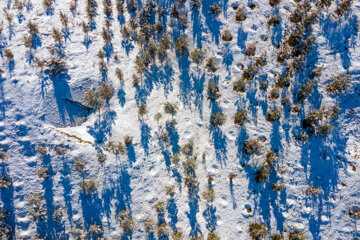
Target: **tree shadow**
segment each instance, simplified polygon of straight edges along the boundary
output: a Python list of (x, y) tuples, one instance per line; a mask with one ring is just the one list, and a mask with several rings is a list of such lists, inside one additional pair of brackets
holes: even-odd
[(175, 123), (170, 121), (167, 121), (166, 124), (166, 129), (169, 134), (170, 138), (170, 144), (172, 148), (172, 153), (174, 154), (180, 151), (180, 147), (178, 143), (179, 143), (179, 135), (175, 127)]
[(244, 54), (246, 50), (246, 42), (248, 35), (247, 33), (243, 31), (243, 29), (242, 22), (239, 27), (238, 32), (237, 44), (242, 50)]
[(206, 208), (203, 213), (203, 216), (206, 222), (206, 228), (209, 230), (207, 231), (214, 232), (216, 229), (217, 222), (216, 211), (216, 207), (215, 207), (211, 204), (207, 203), (206, 206)]
[(167, 207), (168, 215), (170, 219), (170, 220), (169, 224), (173, 231), (176, 231), (177, 228), (176, 225), (178, 221), (178, 216), (177, 218), (178, 210), (177, 205), (176, 205), (174, 197), (170, 196), (172, 197), (168, 200), (166, 207)]
[(102, 202), (101, 200), (96, 193), (89, 195), (90, 194), (81, 193), (80, 196), (81, 205), (82, 209), (82, 213), (84, 224), (85, 229), (89, 229), (90, 225), (94, 224), (98, 224), (102, 227), (101, 215), (102, 209)]
[(111, 136), (111, 131), (113, 123), (114, 125), (114, 120), (116, 116), (116, 112), (111, 110), (106, 110), (101, 116), (99, 113), (99, 121), (95, 121), (94, 126), (87, 126), (87, 130), (89, 134), (93, 136), (95, 140), (95, 145), (102, 145), (106, 142), (107, 138), (107, 136)]
[(141, 125), (141, 144), (143, 147), (146, 154), (147, 155), (148, 155), (149, 147), (149, 142), (151, 138), (151, 128), (142, 120), (140, 121)]
[(212, 35), (212, 40), (214, 40), (216, 45), (220, 44), (219, 43), (220, 31), (220, 26), (221, 24), (217, 17), (211, 15), (209, 11), (211, 5), (219, 1), (212, 0), (208, 0), (206, 1), (202, 1), (202, 12), (205, 18), (205, 23), (208, 27)]

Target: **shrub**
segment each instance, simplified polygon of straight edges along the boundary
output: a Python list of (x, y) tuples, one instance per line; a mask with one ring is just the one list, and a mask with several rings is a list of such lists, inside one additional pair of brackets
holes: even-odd
[(89, 233), (92, 235), (97, 235), (102, 233), (102, 230), (100, 225), (96, 224), (93, 224), (89, 226)]
[(47, 147), (41, 146), (36, 146), (35, 149), (40, 155), (41, 156), (43, 157), (49, 155), (49, 149)]
[(209, 202), (213, 202), (215, 199), (215, 193), (214, 189), (208, 189), (202, 192), (202, 196), (205, 200)]
[(308, 81), (307, 83), (302, 85), (302, 87), (297, 93), (297, 99), (300, 101), (304, 101), (310, 94), (312, 90), (315, 85), (315, 82), (313, 81)]
[(281, 19), (280, 16), (281, 15), (272, 15), (269, 19), (267, 23), (269, 26), (274, 27), (279, 24), (280, 24)]
[(176, 165), (178, 165), (180, 161), (180, 154), (179, 153), (175, 153), (173, 156), (172, 155), (170, 159), (171, 163), (172, 163)]
[(13, 14), (9, 13), (6, 9), (5, 7), (3, 10), (5, 17), (9, 24), (10, 25), (12, 23), (13, 19)]
[(322, 190), (320, 188), (310, 187), (306, 189), (305, 193), (306, 193), (308, 197), (312, 196), (316, 196), (322, 193)]
[(337, 8), (336, 7), (335, 14), (337, 14), (339, 18), (340, 17), (344, 16), (350, 9), (353, 2), (353, 0), (343, 0)]
[(154, 206), (154, 208), (157, 213), (164, 212), (165, 206), (164, 202), (157, 202)]
[(176, 105), (169, 102), (168, 102), (164, 104), (164, 112), (168, 114), (171, 114), (172, 116), (176, 115), (177, 110), (177, 106)]
[(266, 228), (266, 224), (252, 223), (249, 227), (248, 232), (251, 238), (256, 240), (259, 239), (260, 239), (265, 236), (267, 230)]
[(36, 220), (45, 220), (47, 217), (46, 210), (44, 208), (40, 207), (41, 208), (32, 209), (29, 211), (29, 215), (33, 217)]
[(99, 184), (97, 180), (93, 179), (88, 179), (90, 180), (84, 180), (84, 181), (80, 183), (80, 187), (81, 187), (83, 192), (86, 194), (92, 194), (96, 192)]
[(153, 231), (154, 229), (154, 225), (155, 225), (153, 221), (154, 220), (152, 220), (148, 218), (148, 219), (145, 220), (143, 225), (144, 227), (145, 232), (148, 233)]
[(52, 7), (53, 2), (50, 0), (43, 0), (42, 3), (44, 7), (48, 9)]
[(256, 44), (250, 44), (247, 48), (245, 52), (245, 55), (248, 56), (255, 56), (256, 52)]
[(63, 147), (58, 145), (58, 146), (55, 147), (55, 151), (57, 154), (57, 155), (61, 156), (66, 155), (68, 151), (66, 147)]
[(306, 240), (306, 236), (304, 232), (302, 231), (293, 231), (291, 232), (290, 232), (288, 237), (289, 239), (290, 240)]
[(316, 68), (311, 72), (310, 76), (311, 78), (315, 78), (320, 76), (322, 72), (324, 67), (322, 66)]
[(270, 151), (266, 154), (265, 163), (267, 165), (273, 165), (273, 164), (277, 159), (277, 157), (275, 153), (273, 152), (275, 151)]
[(161, 44), (165, 49), (169, 49), (171, 45), (171, 39), (168, 33), (165, 33), (162, 38), (161, 40)]
[(108, 99), (110, 99), (112, 96), (114, 91), (112, 87), (107, 83), (103, 82), (100, 86), (98, 91), (99, 93), (99, 97), (105, 100)]
[(173, 185), (169, 186), (167, 186), (165, 187), (165, 191), (166, 195), (173, 196), (175, 193), (175, 186)]
[(283, 183), (274, 183), (272, 186), (272, 191), (279, 192), (281, 192), (285, 186)]
[(235, 18), (236, 21), (242, 21), (246, 20), (247, 16), (245, 7), (241, 7), (243, 8), (240, 8), (236, 11)]
[(214, 58), (215, 57), (210, 57), (207, 61), (206, 63), (206, 67), (209, 72), (215, 73), (218, 69), (217, 63), (216, 62)]
[(271, 111), (268, 113), (267, 113), (266, 117), (267, 121), (274, 122), (274, 121), (278, 121), (280, 119), (281, 115), (281, 109), (276, 109), (272, 111)]
[(132, 76), (132, 82), (133, 86), (138, 86), (140, 82), (140, 80), (138, 76), (134, 74)]
[(326, 90), (329, 94), (340, 93), (347, 90), (349, 86), (350, 82), (350, 74), (343, 74), (336, 77), (327, 85)]
[(146, 104), (145, 104), (141, 102), (139, 106), (138, 107), (138, 115), (139, 117), (143, 117), (148, 111), (147, 112), (147, 108)]
[(216, 113), (212, 116), (211, 123), (214, 126), (219, 126), (223, 125), (226, 120), (226, 115), (223, 113), (218, 112)]
[(247, 110), (243, 109), (243, 110), (237, 112), (234, 116), (234, 124), (241, 126), (245, 124), (245, 122), (247, 119)]
[(209, 81), (207, 88), (208, 98), (209, 99), (214, 101), (217, 100), (221, 96), (218, 85), (217, 83), (213, 81)]
[(209, 13), (215, 16), (216, 17), (218, 17), (220, 15), (221, 11), (221, 10), (220, 6), (216, 3), (214, 3), (214, 4), (210, 6), (210, 8)]
[(183, 233), (180, 231), (178, 230), (174, 232), (171, 236), (171, 240), (183, 240)]
[(101, 166), (105, 166), (104, 165), (106, 161), (107, 157), (105, 154), (97, 153), (97, 159)]
[(32, 206), (36, 208), (39, 207), (40, 207), (41, 203), (43, 199), (43, 196), (41, 194), (35, 193), (36, 194), (32, 194), (28, 196), (27, 195), (27, 200)]
[(257, 59), (255, 63), (255, 65), (259, 67), (260, 66), (262, 67), (267, 65), (267, 55), (268, 54), (264, 53), (258, 58)]
[(2, 150), (4, 149), (0, 149), (0, 162), (5, 162), (7, 159), (7, 154)]
[(280, 3), (280, 0), (269, 0), (270, 7), (271, 6), (273, 7), (276, 6)]
[(128, 146), (132, 145), (133, 139), (133, 137), (126, 135), (124, 138), (124, 142), (126, 146)]
[(64, 214), (64, 212), (62, 208), (59, 208), (55, 210), (52, 216), (54, 221), (61, 221)]
[(9, 177), (0, 177), (0, 189), (4, 189), (4, 188), (8, 189), (10, 187), (11, 183), (11, 178)]
[(52, 32), (52, 36), (55, 42), (55, 43), (59, 44), (63, 41), (64, 35), (57, 29), (53, 27)]
[(205, 52), (200, 49), (202, 48), (198, 48), (198, 47), (194, 49), (190, 54), (190, 58), (194, 64), (200, 65), (203, 61), (205, 57)]
[(248, 140), (243, 144), (243, 148), (246, 155), (249, 156), (254, 154), (258, 154), (261, 150), (260, 140), (257, 138), (253, 138)]
[(358, 209), (352, 209), (354, 210), (349, 210), (349, 216), (353, 218), (358, 219), (360, 218), (360, 210)]
[(165, 223), (160, 223), (157, 227), (157, 234), (159, 239), (163, 239), (167, 237), (165, 236), (168, 236), (169, 232), (169, 229), (167, 224)]
[(47, 61), (45, 62), (46, 66), (46, 68), (49, 72), (49, 75), (55, 75), (63, 73), (67, 71), (68, 67), (68, 66), (64, 59), (58, 56), (52, 56), (49, 61)]
[(37, 168), (36, 175), (41, 179), (46, 179), (50, 177), (50, 174), (49, 169), (45, 168), (39, 168), (38, 170)]
[(199, 0), (192, 0), (191, 5), (190, 3), (191, 9), (195, 10), (199, 10), (201, 6), (201, 1)]
[(194, 146), (194, 142), (192, 141), (190, 141), (182, 147), (181, 151), (184, 155), (189, 156), (193, 155)]
[(230, 31), (230, 30), (227, 29), (223, 31), (222, 35), (222, 39), (225, 41), (232, 41), (233, 37), (233, 36)]
[(252, 65), (245, 70), (244, 71), (242, 75), (242, 78), (248, 80), (252, 80), (254, 78), (258, 71), (258, 69), (254, 63), (253, 65)]
[(9, 61), (13, 60), (14, 58), (13, 52), (9, 49), (5, 48), (3, 51), (4, 55), (7, 59)]
[(190, 173), (191, 174), (186, 175), (184, 179), (185, 184), (189, 191), (195, 190), (198, 186), (198, 183), (196, 178), (194, 174)]
[(96, 109), (100, 108), (103, 103), (104, 102), (100, 99), (99, 94), (97, 91), (89, 90), (85, 93), (85, 101), (87, 105), (91, 108)]
[(194, 172), (196, 170), (197, 166), (196, 160), (194, 158), (190, 158), (188, 159), (183, 163), (183, 167), (185, 172), (188, 173)]
[(85, 234), (83, 230), (79, 228), (75, 227), (76, 228), (72, 228), (70, 231), (71, 236), (78, 240), (80, 239), (84, 239), (85, 238)]
[(181, 34), (177, 40), (176, 45), (175, 43), (175, 48), (179, 53), (181, 55), (185, 55), (187, 53), (188, 49), (188, 41), (185, 35), (183, 34)]
[(178, 18), (180, 13), (178, 7), (179, 6), (175, 3), (174, 5), (173, 3), (173, 6), (170, 12), (172, 17), (175, 19), (176, 19)]
[(270, 99), (278, 99), (280, 96), (280, 89), (277, 87), (275, 87), (271, 89), (269, 96)]
[(63, 26), (63, 27), (67, 27), (68, 25), (68, 16), (64, 13), (61, 11), (60, 12), (60, 20)]
[(283, 240), (282, 236), (280, 235), (282, 234), (277, 234), (273, 236), (272, 236), (271, 240)]
[(209, 232), (207, 238), (207, 240), (220, 240), (220, 238), (217, 233), (213, 232)]
[(270, 168), (268, 166), (264, 166), (266, 167), (263, 167), (257, 171), (256, 172), (255, 180), (258, 182), (262, 182), (268, 179), (270, 174)]
[(233, 91), (238, 92), (242, 92), (242, 93), (246, 92), (246, 87), (247, 83), (246, 79), (242, 78), (241, 78), (237, 80), (233, 86)]

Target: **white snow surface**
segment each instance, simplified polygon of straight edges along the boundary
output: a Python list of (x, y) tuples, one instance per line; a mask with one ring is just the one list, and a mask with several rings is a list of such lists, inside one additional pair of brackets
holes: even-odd
[[(37, 235), (46, 239), (71, 239), (70, 230), (77, 227), (87, 232), (90, 225), (100, 224), (103, 239), (149, 239), (142, 226), (146, 218), (159, 222), (154, 206), (159, 201), (165, 203), (164, 217), (171, 233), (176, 228), (182, 231), (186, 239), (199, 235), (207, 236), (213, 230), (224, 240), (250, 239), (248, 232), (249, 225), (255, 222), (266, 223), (268, 231), (264, 238), (268, 239), (273, 235), (297, 230), (305, 232), (307, 239), (356, 239), (356, 223), (348, 214), (350, 207), (359, 206), (359, 179), (360, 153), (359, 144), (360, 115), (359, 95), (360, 59), (358, 25), (360, 2), (355, 0), (348, 14), (339, 19), (332, 15), (339, 2), (335, 1), (329, 9), (323, 9), (312, 30), (315, 37), (315, 46), (306, 59), (305, 71), (294, 73), (290, 87), (281, 89), (281, 97), (275, 101), (266, 97), (285, 67), (276, 61), (278, 50), (273, 45), (274, 34), (284, 35), (293, 24), (288, 19), (298, 3), (283, 0), (277, 7), (271, 7), (266, 0), (249, 1), (203, 1), (197, 19), (192, 12), (189, 0), (182, 9), (186, 9), (188, 24), (185, 30), (192, 51), (200, 41), (207, 58), (214, 57), (220, 69), (214, 74), (207, 72), (203, 64), (199, 68), (188, 59), (183, 66), (173, 44), (163, 65), (157, 62), (143, 77), (139, 87), (133, 87), (134, 62), (140, 48), (133, 40), (128, 54), (122, 38), (114, 0), (112, 27), (112, 58), (106, 59), (108, 74), (104, 80), (99, 72), (97, 52), (106, 45), (101, 36), (106, 17), (103, 12), (103, 2), (98, 0), (96, 28), (89, 32), (91, 42), (87, 48), (83, 43), (82, 21), (87, 22), (84, 0), (78, 0), (76, 12), (69, 12), (70, 0), (54, 1), (54, 14), (47, 14), (41, 0), (33, 0), (31, 5), (20, 10), (13, 8), (14, 0), (1, 0), (0, 5), (14, 15), (11, 27), (1, 12), (4, 28), (0, 36), (0, 61), (3, 72), (0, 83), (1, 97), (0, 146), (9, 158), (1, 164), (2, 176), (11, 176), (12, 186), (1, 190), (1, 206), (10, 213), (9, 225), (13, 228), (13, 239), (30, 239)], [(31, 51), (38, 58), (50, 57), (49, 48), (55, 44), (51, 34), (53, 27), (63, 29), (59, 17), (60, 10), (69, 16), (69, 36), (63, 43), (65, 59), (69, 67), (66, 77), (52, 79), (29, 63), (29, 49), (23, 45), (23, 36), (27, 34), (27, 24), (30, 20), (38, 24), (41, 44)], [(301, 130), (301, 121), (311, 110), (336, 105), (342, 108), (333, 123), (334, 129), (325, 137), (312, 136), (304, 144), (295, 140), (294, 135)], [(113, 86), (114, 94), (100, 112), (100, 127), (98, 111), (87, 116), (78, 116), (63, 98), (67, 98), (85, 104), (84, 95), (88, 89), (97, 88), (103, 80)], [(184, 179), (182, 164), (177, 168), (168, 160), (175, 148), (183, 146), (193, 140), (197, 164), (196, 176), (200, 188), (195, 196), (189, 195)], [(313, 68), (323, 65), (324, 69), (311, 96), (306, 100), (299, 114), (290, 113), (290, 108), (281, 104), (281, 98), (288, 96), (296, 104), (295, 94)], [(264, 53), (268, 54), (268, 62), (248, 85), (247, 93), (234, 92), (232, 87), (245, 68)], [(255, 175), (269, 150), (274, 150), (278, 156), (277, 173), (272, 172), (269, 180), (262, 183), (255, 182)], [(347, 92), (336, 96), (327, 94), (325, 90), (327, 82), (341, 73), (351, 73), (351, 87)], [(175, 128), (169, 145), (161, 144), (160, 135), (172, 117), (164, 112), (163, 106), (166, 101), (178, 105)], [(26, 197), (34, 193), (43, 193), (47, 220), (35, 222), (29, 214), (32, 207)], [(104, 149), (104, 143), (110, 140), (122, 142), (125, 135), (133, 136), (133, 144), (124, 154), (118, 157)], [(243, 144), (248, 138), (264, 137), (261, 155), (246, 157), (243, 151)], [(125, 235), (116, 216), (123, 209), (128, 209), (136, 225), (131, 237)], [(93, 196), (86, 196), (79, 187), (82, 180), (91, 178), (98, 180), (100, 185)], [(215, 103), (207, 99), (207, 83), (214, 79), (218, 82), (221, 96)], [(211, 127), (211, 117), (216, 108), (226, 114), (226, 122), (218, 128)], [(200, 193), (207, 189), (209, 175), (214, 179), (212, 184), (216, 197), (213, 203), (207, 203)], [(267, 26), (267, 16), (275, 12), (282, 17), (281, 28), (276, 30)], [(248, 118), (244, 126), (234, 125), (233, 116), (240, 109), (248, 109)], [(274, 123), (266, 121), (266, 113), (276, 107), (283, 109), (280, 121)], [(168, 13), (166, 27), (172, 38), (182, 32)], [(235, 22), (235, 5), (246, 6), (248, 18), (242, 22)], [(86, 171), (82, 175), (72, 167), (75, 157), (82, 157), (86, 162)], [(40, 166), (49, 168), (52, 176), (46, 180), (39, 179), (35, 173)], [(209, 5), (218, 2), (223, 12), (215, 19), (208, 12)], [(52, 213), (59, 207), (65, 210), (61, 224), (52, 220)], [(322, 188), (322, 194), (309, 198), (304, 191), (311, 186)], [(37, 145), (49, 147), (50, 157), (43, 158), (34, 150)], [(257, 47), (255, 57), (245, 56), (245, 47), (255, 43)], [(142, 119), (138, 117), (138, 106), (140, 102), (146, 103), (148, 112)], [(283, 182), (286, 186), (281, 193), (271, 191), (272, 182)], [(219, 34), (228, 28), (233, 36), (232, 42), (224, 42)], [(104, 168), (98, 163), (96, 155), (100, 151), (108, 156)], [(6, 47), (14, 53), (13, 63), (6, 60), (3, 51)], [(175, 194), (173, 198), (165, 194), (165, 186), (175, 185)], [(115, 68), (123, 69), (124, 81), (120, 83), (115, 74)], [(57, 155), (55, 146), (65, 146), (68, 151), (66, 155)], [(172, 1), (158, 1), (169, 14)], [(258, 89), (262, 80), (268, 81), (268, 91)], [(158, 112), (162, 113), (162, 118), (158, 123), (153, 116)], [(125, 10), (124, 19), (127, 23), (131, 16)], [(176, 177), (173, 169), (178, 169), (182, 180)], [(229, 181), (229, 174), (236, 174), (233, 182)], [(250, 3), (255, 3), (256, 9), (249, 9)], [(181, 162), (186, 160), (182, 153)]]

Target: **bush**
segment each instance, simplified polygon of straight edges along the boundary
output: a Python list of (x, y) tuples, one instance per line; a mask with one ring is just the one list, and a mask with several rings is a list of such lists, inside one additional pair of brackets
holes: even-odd
[(112, 97), (114, 91), (112, 87), (107, 83), (103, 82), (100, 86), (98, 91), (99, 93), (99, 97), (104, 100), (109, 99)]
[(202, 192), (202, 197), (208, 202), (213, 202), (215, 199), (215, 193), (214, 189), (208, 189)]
[(243, 148), (245, 153), (247, 156), (251, 156), (251, 155), (260, 153), (261, 149), (260, 140), (257, 138), (254, 138), (250, 139), (243, 144)]
[(165, 206), (164, 202), (157, 202), (154, 206), (155, 211), (158, 213), (164, 212)]
[(272, 191), (279, 192), (281, 192), (285, 186), (283, 183), (274, 183), (272, 186)]
[(42, 221), (46, 219), (47, 218), (47, 214), (45, 209), (41, 207), (40, 208), (32, 209), (29, 211), (29, 215), (33, 217), (36, 220), (40, 220)]
[(186, 175), (184, 179), (185, 184), (189, 191), (193, 191), (193, 190), (197, 189), (198, 185), (198, 183), (196, 178), (194, 174), (190, 173), (191, 174)]
[(302, 231), (293, 231), (289, 233), (289, 240), (306, 240), (306, 236), (304, 232)]
[(184, 169), (185, 173), (191, 173), (195, 171), (197, 167), (197, 164), (195, 159), (194, 158), (190, 158), (186, 160), (183, 164)]
[(185, 55), (187, 53), (188, 49), (188, 41), (185, 35), (183, 34), (181, 34), (177, 40), (175, 45), (175, 49), (179, 52), (180, 55)]
[(248, 80), (252, 80), (256, 75), (258, 71), (258, 69), (256, 65), (254, 64), (252, 65), (245, 70), (244, 71), (242, 75), (242, 78)]
[(10, 187), (11, 183), (11, 178), (9, 177), (0, 177), (0, 189), (5, 189), (3, 188), (8, 189)]
[(272, 236), (271, 240), (283, 240), (282, 236), (280, 235), (282, 234), (277, 234), (273, 236)]
[(277, 87), (273, 87), (275, 88), (272, 88), (269, 95), (269, 99), (278, 99), (280, 96), (280, 89)]
[(171, 236), (171, 240), (183, 240), (183, 233), (180, 231), (178, 230), (174, 232)]
[(86, 194), (92, 194), (96, 192), (98, 187), (99, 183), (97, 180), (93, 179), (88, 179), (90, 180), (84, 180), (84, 181), (80, 183), (80, 187), (81, 187), (83, 192)]
[(353, 0), (343, 0), (340, 4), (335, 11), (335, 14), (337, 14), (339, 18), (340, 17), (344, 16), (350, 9), (353, 2)]
[(215, 101), (216, 100), (221, 96), (218, 85), (216, 82), (210, 81), (209, 82), (207, 87), (208, 99)]
[(105, 154), (97, 153), (97, 159), (101, 166), (105, 166), (104, 165), (107, 159), (107, 156)]
[(132, 145), (133, 139), (133, 137), (126, 135), (124, 138), (124, 142), (126, 146), (128, 146)]
[(47, 147), (41, 146), (36, 146), (35, 149), (40, 155), (41, 156), (43, 157), (49, 155), (49, 149)]
[(245, 55), (248, 56), (255, 56), (256, 52), (256, 44), (252, 44), (248, 46), (245, 52)]
[(189, 156), (193, 155), (194, 146), (194, 142), (192, 141), (190, 141), (182, 147), (181, 151), (184, 155)]
[(211, 122), (212, 126), (219, 126), (223, 125), (226, 120), (226, 115), (223, 113), (218, 112), (216, 113), (212, 116)]
[(327, 85), (326, 90), (329, 94), (340, 93), (347, 90), (349, 86), (350, 82), (350, 74), (343, 74), (336, 77)]
[(169, 186), (167, 186), (165, 187), (165, 191), (166, 195), (173, 196), (175, 193), (175, 186), (173, 185)]
[(243, 109), (243, 110), (237, 112), (234, 116), (234, 124), (241, 126), (245, 124), (245, 122), (247, 119), (247, 110)]
[(177, 106), (176, 105), (169, 102), (168, 102), (164, 104), (164, 112), (168, 114), (171, 114), (172, 116), (176, 115), (177, 110)]
[(205, 57), (205, 52), (200, 49), (202, 48), (198, 48), (198, 47), (194, 49), (190, 54), (190, 58), (194, 64), (200, 65), (203, 61)]
[(310, 95), (313, 88), (314, 86), (315, 88), (315, 82), (313, 81), (308, 81), (307, 83), (302, 85), (302, 87), (297, 93), (297, 98), (299, 101), (303, 101)]
[(7, 161), (8, 158), (7, 155), (3, 150), (4, 149), (0, 149), (0, 163), (3, 162)]
[(195, 10), (199, 10), (201, 6), (201, 0), (192, 0), (191, 4), (189, 5), (191, 5), (191, 9)]
[(268, 21), (268, 23), (267, 21), (268, 26), (274, 27), (279, 24), (280, 24), (281, 19), (280, 16), (281, 15), (272, 15)]
[(176, 165), (178, 165), (180, 161), (180, 154), (179, 153), (175, 153), (173, 156), (172, 155), (170, 159), (171, 163), (172, 163)]
[(147, 112), (147, 108), (146, 104), (145, 104), (141, 102), (139, 106), (138, 107), (138, 115), (139, 117), (143, 117), (148, 111)]
[(216, 234), (218, 233), (213, 232), (209, 232), (211, 233), (208, 233), (207, 240), (220, 240), (220, 237)]
[(210, 6), (210, 8), (209, 13), (215, 16), (216, 17), (218, 17), (220, 15), (221, 11), (221, 10), (220, 6), (216, 3), (214, 3), (214, 4)]
[(89, 233), (92, 235), (97, 235), (102, 233), (102, 230), (100, 225), (96, 224), (93, 224), (89, 226)]
[(322, 193), (322, 190), (320, 188), (310, 187), (306, 189), (305, 193), (306, 193), (308, 197), (315, 196), (316, 196)]
[(243, 78), (241, 78), (237, 80), (233, 86), (233, 91), (237, 92), (241, 92), (242, 93), (246, 92), (247, 81)]
[(242, 21), (246, 20), (247, 16), (245, 7), (241, 7), (243, 8), (240, 8), (236, 11), (235, 18), (236, 21)]
[(227, 29), (223, 31), (222, 35), (222, 39), (225, 41), (232, 41), (233, 37), (233, 36), (230, 31), (230, 30)]
[(54, 221), (61, 221), (64, 214), (64, 212), (62, 208), (59, 208), (55, 210), (52, 216)]
[(206, 63), (206, 67), (209, 72), (215, 73), (218, 69), (217, 63), (216, 62), (214, 58), (215, 57), (210, 57), (207, 61)]
[(53, 27), (52, 32), (52, 36), (55, 42), (55, 43), (60, 44), (61, 44), (62, 40), (63, 42), (64, 35), (57, 29)]
[(273, 7), (276, 6), (280, 3), (280, 0), (269, 0), (270, 7), (271, 6)]
[(13, 60), (14, 58), (13, 52), (9, 49), (8, 50), (7, 48), (3, 50), (4, 55), (7, 59), (9, 61)]
[(41, 179), (46, 179), (50, 177), (50, 174), (49, 169), (45, 168), (39, 168), (38, 170), (37, 168), (36, 175)]
[(157, 234), (159, 239), (166, 239), (166, 237), (167, 237), (169, 233), (169, 229), (167, 224), (165, 223), (160, 223), (157, 227)]
[(251, 238), (255, 240), (260, 239), (265, 236), (267, 230), (266, 228), (266, 224), (252, 223), (249, 227), (248, 232)]
[(79, 239), (83, 239), (85, 238), (85, 234), (83, 230), (79, 228), (75, 227), (76, 228), (72, 228), (70, 231), (71, 236), (76, 239), (79, 240)]
[(148, 218), (148, 219), (145, 220), (143, 225), (144, 227), (145, 232), (147, 233), (152, 232), (154, 231), (154, 227), (155, 225), (153, 221), (154, 220), (152, 220)]
[(272, 111), (271, 111), (268, 113), (267, 113), (266, 117), (267, 121), (274, 122), (274, 121), (278, 121), (280, 119), (281, 115), (281, 109), (276, 109)]
[(268, 179), (270, 174), (270, 168), (267, 166), (266, 166), (262, 168), (257, 171), (256, 172), (255, 180), (258, 182), (262, 182)]

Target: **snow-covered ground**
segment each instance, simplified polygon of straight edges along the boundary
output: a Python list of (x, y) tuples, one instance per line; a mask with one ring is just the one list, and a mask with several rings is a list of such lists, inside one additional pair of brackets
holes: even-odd
[[(26, 0), (22, 9), (16, 9), (16, 0), (0, 0), (2, 30), (0, 37), (0, 68), (3, 72), (0, 81), (0, 147), (8, 158), (0, 164), (2, 177), (11, 177), (11, 186), (0, 190), (1, 208), (9, 213), (9, 219), (0, 219), (2, 227), (11, 227), (11, 239), (30, 239), (36, 236), (46, 239), (74, 239), (71, 230), (77, 228), (82, 229), (88, 238), (120, 239), (158, 239), (156, 227), (153, 235), (145, 231), (143, 226), (145, 219), (152, 219), (155, 226), (166, 222), (169, 240), (174, 230), (182, 231), (185, 239), (201, 236), (207, 237), (209, 232), (216, 232), (222, 240), (250, 239), (248, 230), (251, 223), (266, 224), (267, 230), (264, 238), (269, 239), (276, 234), (282, 234), (286, 238), (290, 232), (303, 231), (308, 239), (357, 239), (360, 235), (356, 230), (356, 219), (349, 216), (350, 210), (360, 206), (359, 168), (360, 164), (360, 106), (359, 99), (360, 59), (359, 28), (360, 2), (355, 0), (345, 16), (337, 17), (335, 11), (342, 1), (334, 1), (329, 8), (322, 8), (307, 34), (313, 33), (314, 45), (304, 59), (304, 67), (290, 75), (291, 85), (280, 89), (280, 98), (272, 100), (268, 97), (277, 80), (286, 70), (286, 63), (277, 62), (278, 52), (296, 25), (289, 20), (291, 13), (305, 1), (282, 1), (272, 8), (268, 1), (202, 0), (199, 11), (191, 9), (191, 0), (184, 4), (178, 3), (180, 11), (186, 13), (187, 25), (184, 30), (170, 14), (174, 0), (158, 0), (166, 14), (160, 19), (173, 42), (164, 63), (152, 63), (141, 78), (140, 86), (133, 86), (132, 77), (136, 72), (134, 62), (142, 47), (133, 40), (126, 41), (120, 32), (121, 26), (128, 26), (131, 16), (125, 3), (123, 16), (117, 16), (116, 0), (112, 0), (113, 11), (110, 29), (113, 34), (111, 44), (105, 45), (102, 34), (106, 18), (103, 1), (97, 0), (96, 16), (87, 38), (82, 29), (82, 22), (89, 23), (86, 14), (86, 0), (78, 0), (74, 11), (69, 11), (70, 0), (55, 0), (51, 10), (46, 10), (42, 0)], [(304, 132), (302, 121), (310, 111), (323, 107), (340, 106), (339, 116), (332, 122), (333, 128), (326, 137), (313, 135), (303, 142), (294, 139)], [(35, 66), (36, 59), (49, 59), (51, 50), (55, 44), (52, 34), (53, 28), (64, 31), (65, 39), (54, 51), (60, 51), (69, 68), (62, 74), (50, 75)], [(199, 186), (191, 193), (185, 185), (186, 172), (182, 168), (187, 156), (181, 154), (179, 167), (170, 162), (170, 158), (191, 140), (194, 144), (194, 157), (197, 163), (196, 176)], [(103, 81), (113, 86), (114, 94), (98, 111), (92, 111), (85, 107), (85, 93), (90, 89), (98, 89)], [(267, 53), (267, 64), (259, 69), (254, 79), (248, 82), (246, 93), (232, 91), (234, 84), (248, 67), (264, 53)], [(182, 57), (175, 49), (175, 42), (182, 32), (189, 40), (189, 53), (198, 46), (205, 50), (206, 58), (200, 66), (192, 63), (188, 55)], [(323, 69), (309, 97), (303, 102), (298, 114), (290, 111), (298, 102), (295, 94), (309, 78), (311, 71), (322, 65)], [(335, 77), (343, 73), (351, 73), (350, 89), (338, 94), (328, 94), (325, 87)], [(272, 149), (278, 158), (271, 168), (269, 178), (261, 183), (255, 180), (256, 171), (261, 168), (267, 154)], [(124, 155), (115, 155), (106, 150), (105, 145), (108, 141), (123, 142), (124, 136), (133, 136), (133, 143), (127, 146)], [(45, 219), (36, 220), (29, 214), (35, 207), (30, 204), (27, 197), (35, 193), (44, 195), (39, 207), (45, 209)], [(247, 157), (242, 146), (247, 140), (261, 137), (261, 153)], [(117, 215), (126, 209), (136, 225), (131, 234), (125, 234)], [(26, 47), (23, 40), (28, 34), (28, 21), (38, 24), (38, 37), (31, 48)], [(80, 183), (90, 178), (100, 182), (96, 192), (88, 195), (81, 190)], [(215, 101), (208, 99), (207, 87), (210, 80), (217, 82), (221, 96)], [(241, 109), (247, 109), (248, 117), (243, 126), (235, 125), (233, 117)], [(224, 125), (217, 127), (212, 126), (211, 118), (217, 111), (226, 114)], [(266, 118), (267, 113), (279, 107), (283, 111), (279, 121), (269, 122)], [(84, 158), (87, 169), (82, 173), (72, 168), (76, 157)], [(214, 57), (219, 69), (214, 74), (207, 71), (205, 65), (209, 57)], [(99, 49), (105, 50), (106, 74), (99, 72)], [(165, 102), (176, 104), (178, 108), (174, 116), (164, 113)], [(246, 21), (235, 21), (235, 13), (240, 7), (246, 8)], [(213, 202), (204, 200), (202, 194), (207, 188), (214, 189), (215, 197)], [(40, 167), (49, 169), (50, 177), (44, 180), (35, 175)], [(222, 10), (217, 18), (209, 13), (210, 6), (217, 2)], [(277, 14), (281, 17), (280, 25), (268, 26), (269, 16)], [(226, 29), (230, 30), (233, 38), (230, 42), (223, 41), (220, 34)], [(147, 112), (142, 118), (137, 115), (140, 102), (147, 104)], [(66, 13), (70, 21), (65, 29), (60, 22), (60, 12)], [(100, 225), (102, 232), (98, 235), (89, 233), (89, 227), (94, 224)], [(246, 56), (245, 50), (252, 44), (256, 44), (256, 56)], [(50, 149), (49, 155), (43, 156), (34, 149), (39, 145)], [(310, 196), (305, 191), (311, 187), (321, 189), (320, 195)], [(59, 220), (53, 220), (54, 210), (63, 209), (63, 217)], [(103, 167), (97, 159), (97, 152), (108, 156)], [(281, 192), (271, 191), (275, 182), (285, 184)], [(165, 187), (175, 185), (174, 196), (165, 195)], [(153, 206), (159, 202), (164, 202), (164, 210), (158, 214)], [(124, 80), (120, 82), (115, 73), (116, 68), (123, 70)], [(4, 52), (7, 48), (13, 52), (13, 60), (6, 59)], [(290, 97), (290, 106), (282, 105), (282, 98)], [(162, 141), (161, 134), (168, 131), (169, 142)], [(66, 148), (66, 153), (58, 154), (55, 149), (59, 146)], [(11, 24), (6, 20), (5, 11), (13, 16)], [(264, 80), (268, 90), (261, 90), (260, 85)], [(163, 114), (160, 120), (155, 119), (156, 112)], [(309, 1), (314, 11), (317, 1)], [(143, 0), (139, 7), (145, 7), (148, 1)], [(231, 173), (236, 176), (230, 181)]]

